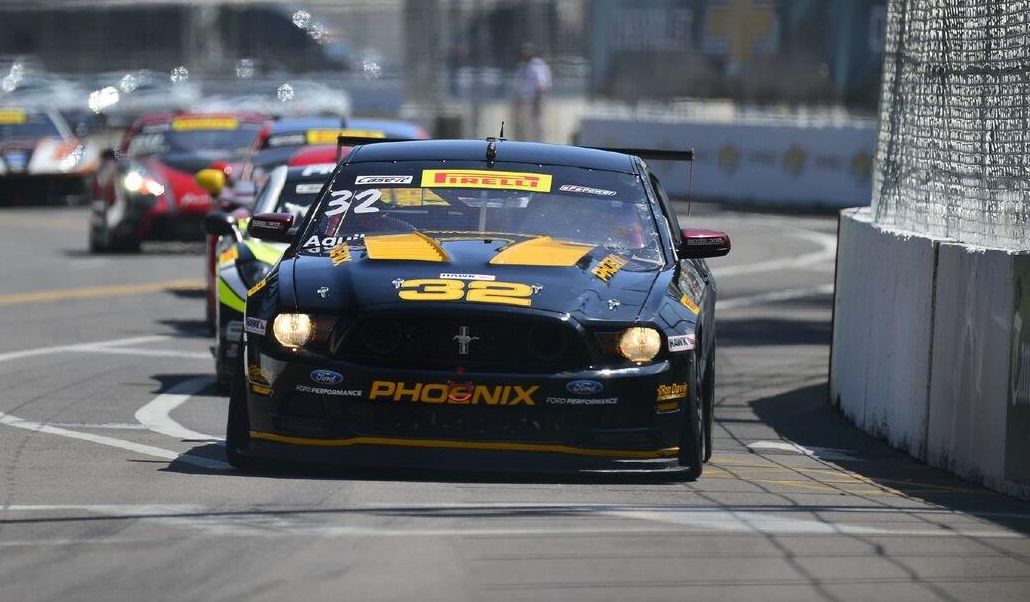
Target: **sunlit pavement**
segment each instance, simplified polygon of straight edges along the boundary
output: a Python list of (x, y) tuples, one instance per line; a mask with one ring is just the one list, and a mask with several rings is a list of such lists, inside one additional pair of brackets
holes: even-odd
[(711, 262), (719, 280), (716, 452), (702, 479), (694, 483), (602, 477), (547, 477), (399, 471), (304, 471), (247, 475), (228, 469), (220, 445), (227, 401), (214, 392), (203, 315), (203, 260), (196, 245), (154, 245), (139, 256), (86, 254), (85, 210), (4, 210), (0, 225), (0, 246), (6, 259), (0, 294), (0, 554), (0, 600), (435, 599), (460, 600), (907, 599), (1025, 599), (1030, 591), (1030, 506), (931, 470), (851, 428), (826, 400), (835, 218), (728, 212), (701, 207), (690, 222), (729, 231), (735, 247), (730, 257)]

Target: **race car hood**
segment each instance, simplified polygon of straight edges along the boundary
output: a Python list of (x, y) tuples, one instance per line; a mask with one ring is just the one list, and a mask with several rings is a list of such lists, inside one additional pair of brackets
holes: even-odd
[[(498, 309), (525, 308), (570, 315), (582, 321), (599, 320), (634, 320), (646, 302), (659, 271), (658, 267), (621, 257), (602, 248), (553, 240), (547, 237), (517, 239), (439, 240), (413, 233), (366, 238), (364, 247), (349, 247), (347, 252), (322, 255), (300, 254), (283, 262), (280, 269), (292, 269), (294, 292), (299, 308), (315, 312), (350, 313), (363, 308), (408, 308), (438, 301), (430, 295), (419, 295), (417, 280), (448, 281), (444, 284), (457, 298), (442, 303), (475, 306), (480, 309)], [(469, 301), (467, 293), (478, 287), (505, 291), (504, 282), (517, 285), (511, 294), (487, 295), (487, 300)]]

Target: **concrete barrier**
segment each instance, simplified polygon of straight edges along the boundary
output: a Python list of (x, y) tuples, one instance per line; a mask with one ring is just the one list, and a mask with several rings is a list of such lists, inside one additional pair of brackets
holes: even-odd
[(871, 224), (868, 208), (842, 211), (839, 230), (830, 386), (831, 397), (845, 415), (860, 428), (930, 464), (1010, 494), (1030, 499), (1030, 256), (995, 250), (973, 249), (965, 245), (883, 230)]
[[(763, 122), (729, 121), (725, 122), (583, 118), (576, 143), (589, 146), (674, 149), (695, 148), (696, 154), (692, 194), (699, 199), (767, 205), (794, 205), (836, 207), (867, 205), (871, 196), (871, 169), (876, 139), (875, 123), (869, 120), (844, 120), (836, 122)], [(675, 196), (687, 196), (689, 185), (688, 170), (681, 164), (653, 161), (653, 167), (670, 193)]]
[(972, 480), (977, 480), (995, 489), (1026, 495), (1030, 488), (1021, 492), (1018, 483), (1005, 483), (1006, 445), (1010, 375), (1010, 356), (1014, 313), (1013, 278), (1014, 256), (1001, 250), (970, 250), (967, 246), (953, 243), (941, 243), (938, 250), (930, 390), (930, 407), (927, 436), (926, 462)]
[(872, 225), (868, 208), (842, 211), (839, 229), (834, 308), (833, 343), (831, 359), (831, 398), (847, 417), (866, 432), (886, 439), (894, 446), (921, 458), (925, 441), (930, 366), (928, 351), (931, 342), (933, 319), (929, 309), (932, 305), (935, 243), (927, 239), (885, 232)]

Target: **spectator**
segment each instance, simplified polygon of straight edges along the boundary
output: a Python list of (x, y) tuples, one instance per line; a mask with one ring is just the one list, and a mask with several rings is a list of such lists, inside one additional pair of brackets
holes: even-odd
[(530, 141), (541, 141), (543, 137), (543, 125), (544, 97), (551, 87), (551, 70), (545, 61), (537, 55), (532, 44), (524, 43), (521, 50), (521, 61), (516, 72), (515, 85), (515, 139)]

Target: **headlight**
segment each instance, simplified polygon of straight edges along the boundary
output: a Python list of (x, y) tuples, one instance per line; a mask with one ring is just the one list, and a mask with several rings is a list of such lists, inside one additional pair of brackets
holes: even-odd
[(237, 265), (241, 278), (248, 289), (254, 286), (270, 272), (272, 265), (256, 260), (240, 261)]
[(129, 192), (135, 194), (149, 194), (155, 196), (159, 196), (164, 193), (165, 187), (153, 178), (146, 176), (139, 171), (135, 170), (130, 170), (124, 177), (122, 181), (124, 188)]
[(641, 363), (649, 361), (657, 355), (661, 348), (661, 335), (656, 329), (645, 327), (632, 327), (623, 332), (618, 341), (618, 349), (622, 356), (631, 361)]
[(285, 347), (294, 349), (302, 346), (308, 342), (312, 333), (312, 322), (310, 316), (306, 314), (299, 314), (285, 313), (277, 315), (273, 323), (273, 332), (277, 341)]

